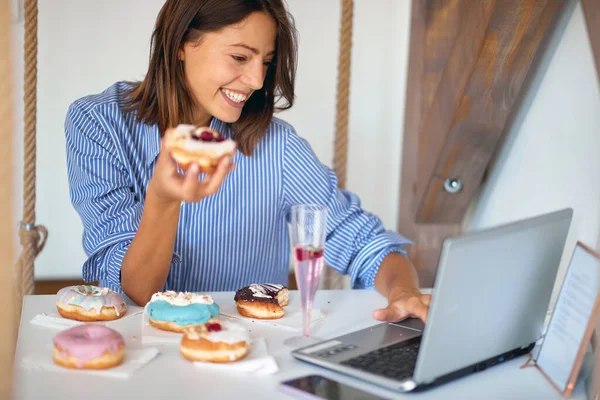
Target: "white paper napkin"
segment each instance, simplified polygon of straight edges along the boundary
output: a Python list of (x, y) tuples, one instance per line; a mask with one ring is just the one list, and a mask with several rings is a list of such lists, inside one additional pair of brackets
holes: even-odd
[(34, 316), (34, 317), (30, 322), (31, 324), (60, 330), (83, 324), (83, 322), (74, 320), (67, 319), (62, 317), (56, 313), (42, 313)]
[[(265, 324), (274, 327), (282, 328), (295, 331), (301, 331), (303, 328), (303, 314), (301, 309), (290, 306), (284, 308), (285, 314), (282, 318), (276, 319), (256, 319), (243, 316), (237, 311), (237, 308), (234, 303), (233, 305), (224, 305), (220, 307), (220, 314), (241, 321), (251, 321), (255, 323)], [(318, 309), (313, 309), (311, 316), (311, 327), (325, 319), (325, 314)]]
[(84, 370), (64, 368), (54, 363), (52, 356), (54, 351), (52, 347), (47, 349), (49, 350), (21, 360), (20, 367), (32, 371), (70, 372), (77, 374), (85, 374), (124, 379), (128, 378), (134, 373), (158, 356), (160, 352), (158, 348), (126, 349), (125, 358), (122, 364), (114, 368), (102, 370)]
[(266, 342), (264, 338), (255, 338), (250, 345), (250, 351), (247, 356), (240, 360), (228, 363), (193, 362), (193, 364), (200, 368), (209, 368), (212, 370), (218, 369), (224, 371), (248, 373), (258, 375), (269, 375), (277, 373), (279, 369), (275, 358), (268, 353)]
[(143, 309), (139, 307), (131, 306), (133, 307), (128, 307), (126, 314), (122, 317), (116, 320), (107, 321), (85, 322), (68, 319), (63, 317), (57, 312), (37, 314), (30, 322), (31, 324), (60, 330), (87, 323), (94, 323), (109, 326), (120, 323), (122, 321), (140, 314), (142, 313)]
[(183, 333), (180, 333), (162, 330), (150, 325), (148, 316), (147, 312), (143, 312), (141, 334), (141, 340), (143, 344), (168, 343), (174, 343), (179, 344), (181, 341)]

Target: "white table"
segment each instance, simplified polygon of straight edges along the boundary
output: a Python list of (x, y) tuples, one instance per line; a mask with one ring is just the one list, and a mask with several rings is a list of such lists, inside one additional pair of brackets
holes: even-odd
[[(234, 373), (212, 372), (195, 367), (181, 356), (177, 345), (167, 345), (160, 356), (144, 367), (127, 380), (95, 377), (79, 374), (74, 380), (75, 372), (59, 372), (30, 371), (19, 367), (20, 359), (47, 347), (58, 330), (32, 325), (29, 321), (37, 314), (44, 312), (55, 312), (54, 296), (25, 296), (15, 360), (15, 399), (75, 398), (88, 400), (97, 399), (189, 399), (193, 398), (212, 399), (284, 399), (293, 398), (279, 391), (279, 382), (308, 374), (320, 374), (372, 393), (399, 399), (525, 399), (529, 400), (540, 399), (548, 400), (561, 398), (535, 368), (519, 369), (526, 359), (522, 357), (501, 365), (422, 393), (396, 394), (339, 374), (295, 360), (290, 355), (290, 349), (282, 343), (287, 337), (296, 335), (293, 331), (255, 325), (251, 333), (266, 338), (269, 352), (276, 357), (280, 370), (277, 374), (263, 377)], [(387, 301), (376, 292), (355, 290), (351, 291), (321, 291), (317, 293), (316, 306), (327, 314), (327, 319), (314, 329), (314, 334), (326, 339), (379, 323), (372, 318), (372, 310), (384, 306)], [(141, 315), (122, 321), (118, 328), (127, 340), (127, 346), (140, 346), (139, 340), (132, 343), (132, 336), (140, 337)], [(222, 304), (233, 301), (233, 293), (211, 293), (217, 303)], [(577, 400), (586, 399), (584, 383), (581, 379), (572, 398)], [(298, 302), (298, 292), (290, 292), (291, 303)]]

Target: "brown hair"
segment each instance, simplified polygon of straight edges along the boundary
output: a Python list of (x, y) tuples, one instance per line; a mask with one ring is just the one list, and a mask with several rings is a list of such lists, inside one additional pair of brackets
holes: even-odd
[[(293, 17), (287, 11), (282, 0), (167, 0), (159, 13), (152, 36), (151, 49), (148, 72), (143, 81), (134, 83), (128, 94), (127, 109), (136, 113), (137, 121), (151, 125), (157, 124), (162, 136), (168, 127), (173, 127), (180, 123), (193, 123), (194, 100), (187, 88), (183, 65), (178, 56), (178, 52), (185, 43), (198, 41), (203, 33), (214, 32), (241, 21), (253, 12), (267, 12), (276, 22), (277, 30), (275, 56), (272, 64), (268, 68), (262, 89), (255, 91), (245, 104), (240, 117), (233, 125), (233, 137), (238, 143), (238, 147), (245, 155), (250, 155), (258, 142), (265, 134), (272, 120), (274, 112), (291, 108), (294, 100), (294, 86), (296, 70), (297, 40)], [(285, 103), (274, 106), (283, 99)]]

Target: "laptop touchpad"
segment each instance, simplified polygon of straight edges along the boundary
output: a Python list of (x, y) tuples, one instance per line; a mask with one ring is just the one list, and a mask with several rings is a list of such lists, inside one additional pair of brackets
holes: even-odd
[(404, 327), (409, 329), (413, 329), (417, 331), (422, 332), (424, 329), (424, 324), (420, 319), (416, 318), (407, 318), (407, 319), (391, 324), (394, 325)]
[(365, 350), (370, 351), (381, 347), (386, 346), (416, 337), (421, 336), (421, 332), (411, 328), (407, 328), (393, 324), (383, 323), (336, 338), (339, 344), (349, 345), (353, 345), (363, 351)]

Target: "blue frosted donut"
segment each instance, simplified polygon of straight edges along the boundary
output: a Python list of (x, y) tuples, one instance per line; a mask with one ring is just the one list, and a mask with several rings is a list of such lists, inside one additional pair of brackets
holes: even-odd
[(150, 324), (159, 329), (183, 333), (185, 328), (192, 325), (199, 325), (205, 323), (219, 315), (219, 307), (213, 300), (211, 296), (186, 292), (180, 292), (169, 291), (155, 293), (152, 297), (150, 301), (146, 306), (146, 310)]

